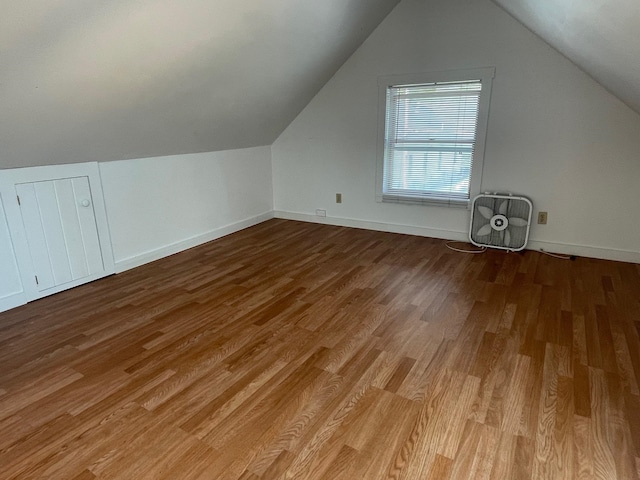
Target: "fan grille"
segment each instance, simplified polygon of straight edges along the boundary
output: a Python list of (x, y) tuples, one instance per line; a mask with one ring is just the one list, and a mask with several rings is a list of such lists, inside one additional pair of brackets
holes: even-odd
[[(486, 195), (480, 195), (474, 200), (473, 205), (470, 238), (475, 245), (501, 248), (511, 250), (522, 250), (527, 244), (531, 212), (531, 203), (522, 197), (517, 197)], [(490, 223), (490, 219), (488, 219), (480, 213), (479, 207), (485, 207), (496, 215), (502, 213), (508, 218), (518, 218), (526, 220), (526, 226), (516, 226), (511, 221), (505, 233), (492, 229), (487, 235), (480, 235), (484, 226)], [(505, 235), (510, 242), (505, 245)]]

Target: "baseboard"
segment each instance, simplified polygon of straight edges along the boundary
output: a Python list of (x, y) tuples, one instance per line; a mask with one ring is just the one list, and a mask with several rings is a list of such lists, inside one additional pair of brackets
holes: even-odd
[[(316, 223), (397, 233), (468, 242), (468, 231), (458, 231), (389, 223), (366, 221), (341, 217), (319, 217), (315, 215), (296, 212), (280, 211), (275, 211), (274, 216), (278, 218)], [(543, 250), (548, 252), (609, 260), (620, 261), (640, 264), (640, 252), (583, 245), (561, 243), (544, 241), (530, 240), (527, 246), (528, 250)]]
[(26, 304), (27, 300), (24, 292), (19, 292), (6, 297), (0, 298), (0, 313), (17, 307)]
[(274, 212), (270, 211), (259, 215), (252, 217), (182, 240), (151, 251), (134, 256), (115, 261), (115, 272), (120, 273), (125, 271), (180, 252), (236, 232), (274, 218)]
[(640, 252), (614, 249), (582, 245), (570, 244), (532, 240), (527, 244), (527, 249), (532, 250), (542, 250), (555, 253), (600, 259), (627, 262), (640, 264)]
[(275, 211), (273, 215), (277, 218), (340, 226), (395, 233), (405, 234), (459, 241), (468, 241), (468, 234), (467, 232), (406, 225), (401, 224), (367, 221), (349, 218), (339, 217), (319, 217), (315, 215), (294, 212), (280, 211)]

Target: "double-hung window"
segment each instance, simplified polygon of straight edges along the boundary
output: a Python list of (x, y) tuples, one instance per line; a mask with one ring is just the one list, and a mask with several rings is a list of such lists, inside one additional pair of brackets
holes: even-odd
[(417, 203), (468, 207), (470, 199), (480, 192), (481, 176), (492, 79), (494, 75), (494, 68), (457, 71), (380, 78), (380, 106), (377, 179), (377, 201)]

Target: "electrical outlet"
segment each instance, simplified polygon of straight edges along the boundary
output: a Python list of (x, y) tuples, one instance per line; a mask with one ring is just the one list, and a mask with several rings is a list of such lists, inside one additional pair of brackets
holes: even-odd
[(342, 194), (340, 193), (336, 193), (336, 203), (340, 204), (341, 202), (342, 204)]
[(548, 212), (544, 212), (542, 211), (538, 213), (538, 219), (537, 223), (540, 224), (547, 224), (547, 216)]
[(326, 217), (326, 210), (322, 209), (316, 209), (316, 216), (321, 217)]

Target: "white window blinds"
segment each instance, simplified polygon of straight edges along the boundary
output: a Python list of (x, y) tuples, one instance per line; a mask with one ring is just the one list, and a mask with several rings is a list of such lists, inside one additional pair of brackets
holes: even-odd
[(399, 201), (408, 200), (467, 205), (470, 197), (470, 185), (477, 131), (480, 96), (482, 89), (482, 80), (468, 80), (470, 81), (391, 86), (387, 88), (385, 129), (384, 162), (382, 193), (385, 200)]

